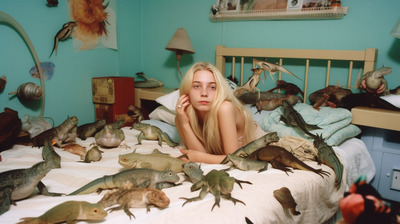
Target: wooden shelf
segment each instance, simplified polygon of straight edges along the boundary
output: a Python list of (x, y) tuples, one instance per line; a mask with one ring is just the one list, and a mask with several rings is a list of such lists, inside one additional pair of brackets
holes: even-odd
[(135, 106), (141, 108), (141, 100), (149, 100), (154, 101), (159, 97), (163, 96), (170, 93), (174, 91), (175, 89), (166, 88), (162, 87), (158, 87), (154, 88), (135, 88)]
[(238, 11), (232, 12), (227, 11), (219, 12), (216, 15), (210, 14), (210, 19), (213, 21), (226, 21), (249, 20), (298, 20), (302, 19), (309, 20), (314, 19), (318, 20), (327, 19), (339, 19), (343, 18), (346, 13), (347, 15), (348, 7), (335, 7), (334, 8), (328, 7), (311, 8), (307, 9), (277, 10), (264, 10), (260, 11), (256, 10)]
[(391, 130), (400, 131), (400, 112), (398, 111), (389, 110), (373, 108), (365, 107), (356, 107), (351, 110), (352, 114), (352, 123), (357, 125), (361, 125), (371, 127), (386, 129)]

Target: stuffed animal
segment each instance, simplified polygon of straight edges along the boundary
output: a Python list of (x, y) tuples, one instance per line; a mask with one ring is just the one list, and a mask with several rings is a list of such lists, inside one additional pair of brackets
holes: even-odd
[(394, 224), (400, 224), (400, 218), (397, 214), (398, 211), (394, 210), (389, 202), (383, 200), (383, 199), (376, 189), (366, 182), (366, 175), (362, 175), (351, 185), (349, 191), (344, 193), (344, 197), (340, 200), (339, 204), (343, 219), (338, 223), (352, 224), (371, 223)]

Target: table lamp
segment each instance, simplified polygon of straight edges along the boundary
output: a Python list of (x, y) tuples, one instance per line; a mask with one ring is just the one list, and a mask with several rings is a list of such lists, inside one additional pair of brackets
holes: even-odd
[(393, 28), (390, 34), (395, 37), (399, 39), (400, 39), (400, 19), (399, 19), (396, 24)]
[(183, 76), (180, 70), (179, 63), (181, 59), (183, 54), (193, 54), (195, 53), (188, 34), (186, 30), (183, 28), (178, 28), (177, 30), (165, 48), (167, 50), (174, 51), (176, 54), (177, 63), (177, 67), (181, 77), (182, 78)]

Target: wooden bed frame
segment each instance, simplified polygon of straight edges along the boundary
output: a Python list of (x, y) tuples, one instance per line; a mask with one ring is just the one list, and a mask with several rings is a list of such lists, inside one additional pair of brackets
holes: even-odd
[[(375, 69), (377, 56), (377, 49), (373, 48), (368, 48), (364, 50), (314, 50), (292, 49), (243, 48), (228, 48), (219, 44), (216, 48), (216, 66), (225, 77), (226, 64), (227, 59), (231, 60), (232, 66), (232, 75), (235, 75), (235, 68), (236, 58), (240, 58), (240, 83), (243, 84), (243, 73), (245, 61), (246, 58), (272, 58), (279, 59), (279, 64), (283, 65), (283, 59), (303, 59), (305, 63), (304, 92), (305, 96), (304, 101), (306, 103), (308, 94), (307, 92), (310, 64), (310, 60), (325, 60), (327, 69), (325, 87), (329, 85), (329, 80), (332, 61), (344, 61), (348, 62), (348, 83), (347, 88), (350, 89), (350, 85), (352, 78), (353, 62), (359, 62), (364, 63), (363, 68), (364, 73)], [(378, 128), (400, 131), (400, 113), (395, 111), (364, 107), (356, 107), (351, 110), (353, 116), (352, 119), (353, 124)], [(281, 79), (281, 73), (279, 73), (279, 79)]]

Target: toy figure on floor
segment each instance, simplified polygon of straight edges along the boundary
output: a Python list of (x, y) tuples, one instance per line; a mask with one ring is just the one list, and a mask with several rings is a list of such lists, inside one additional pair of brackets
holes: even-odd
[(344, 198), (341, 199), (339, 204), (343, 219), (337, 223), (353, 224), (364, 223), (400, 224), (400, 217), (397, 213), (399, 212), (392, 209), (391, 204), (383, 200), (381, 196), (374, 187), (373, 187), (366, 182), (366, 176), (362, 175), (351, 185), (349, 191), (344, 193)]

